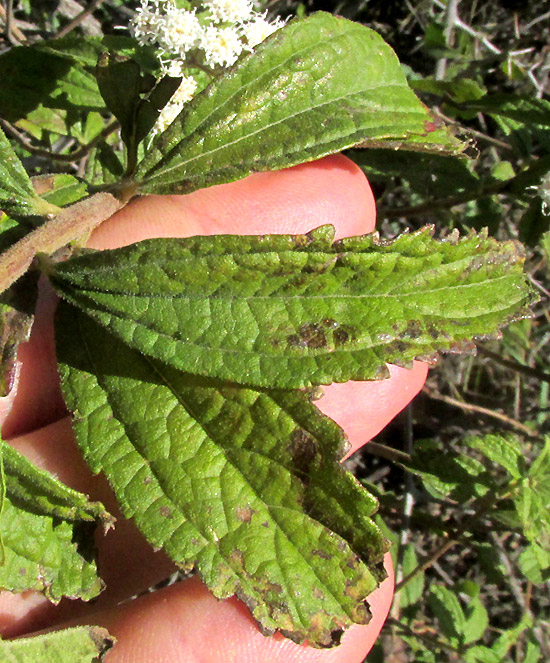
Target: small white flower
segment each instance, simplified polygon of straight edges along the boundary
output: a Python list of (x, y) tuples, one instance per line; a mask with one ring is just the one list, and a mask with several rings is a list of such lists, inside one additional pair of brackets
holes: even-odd
[(168, 127), (176, 118), (183, 109), (183, 104), (177, 103), (169, 103), (162, 110), (157, 120), (153, 129), (153, 134), (163, 133)]
[(200, 46), (204, 51), (206, 64), (209, 66), (224, 65), (228, 66), (234, 63), (243, 50), (243, 44), (239, 37), (237, 30), (233, 27), (219, 28), (210, 26), (204, 31)]
[(202, 28), (194, 12), (193, 11), (181, 10), (174, 7), (169, 7), (162, 19), (158, 37), (158, 42), (161, 48), (169, 53), (183, 57), (187, 52), (198, 45), (202, 34)]
[(277, 30), (285, 25), (285, 21), (284, 21), (278, 17), (273, 22), (269, 22), (266, 18), (266, 14), (262, 15), (259, 15), (251, 21), (243, 25), (243, 31), (247, 44), (248, 50), (252, 50), (256, 46)]
[(132, 19), (130, 23), (133, 34), (141, 45), (149, 45), (154, 43), (157, 39), (163, 19), (161, 12), (159, 0), (142, 0), (140, 7), (136, 10), (136, 14)]
[(205, 0), (204, 5), (210, 12), (214, 22), (224, 22), (239, 23), (249, 20), (254, 15), (252, 0)]
[(169, 60), (171, 61), (161, 63), (161, 76), (168, 76), (174, 78), (183, 77), (184, 73), (185, 65), (183, 61), (179, 60)]
[(197, 87), (197, 82), (192, 76), (184, 76), (178, 88), (171, 98), (170, 103), (173, 103), (182, 105), (191, 100), (195, 94)]

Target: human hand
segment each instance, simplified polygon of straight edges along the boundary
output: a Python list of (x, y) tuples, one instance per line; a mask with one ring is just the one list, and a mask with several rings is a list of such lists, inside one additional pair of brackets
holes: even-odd
[[(34, 591), (21, 595), (0, 593), (0, 634), (7, 638), (69, 621), (105, 625), (119, 641), (107, 658), (108, 663), (169, 663), (224, 660), (228, 663), (360, 663), (374, 642), (390, 607), (393, 585), (390, 567), (388, 579), (368, 598), (373, 617), (369, 625), (352, 627), (344, 636), (341, 646), (331, 650), (320, 650), (294, 644), (278, 635), (267, 638), (260, 634), (245, 606), (235, 599), (217, 602), (196, 577), (121, 604), (124, 600), (147, 589), (175, 571), (173, 565), (162, 552), (154, 552), (131, 523), (120, 517), (115, 530), (98, 536), (100, 570), (108, 589), (92, 604), (66, 600), (54, 607)], [(184, 196), (153, 196), (135, 200), (96, 231), (88, 245), (102, 250), (150, 238), (213, 234), (301, 233), (328, 222), (335, 226), (337, 237), (372, 232), (375, 222), (375, 207), (369, 185), (360, 170), (344, 156), (335, 156), (276, 173), (261, 173), (232, 184), (216, 186)], [(17, 392), (0, 404), (0, 421), (4, 410), (3, 436), (35, 462), (58, 476), (62, 481), (103, 502), (114, 515), (118, 514), (112, 494), (102, 477), (92, 477), (76, 449), (59, 391), (53, 346), (52, 316), (56, 297), (44, 287), (31, 341), (20, 348), (21, 372)], [(324, 387), (324, 396), (315, 403), (345, 429), (354, 452), (386, 425), (416, 394), (425, 380), (426, 366), (417, 362), (412, 370), (390, 367), (392, 378), (378, 382), (352, 382)]]

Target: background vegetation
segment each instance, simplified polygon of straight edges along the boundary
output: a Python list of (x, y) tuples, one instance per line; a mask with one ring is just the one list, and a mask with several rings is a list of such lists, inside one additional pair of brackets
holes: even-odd
[[(379, 207), (379, 228), (385, 237), (433, 223), (439, 236), (486, 227), (499, 239), (520, 239), (526, 247), (528, 275), (541, 296), (532, 318), (511, 324), (501, 339), (479, 343), (477, 355), (446, 358), (432, 371), (424, 391), (408, 409), (351, 463), (358, 477), (380, 496), (381, 518), (391, 530), (399, 590), (388, 622), (367, 663), (479, 661), (533, 662), (550, 658), (550, 451), (546, 436), (550, 431), (550, 368), (547, 349), (550, 342), (550, 314), (548, 270), (550, 207), (550, 12), (543, 0), (484, 2), (476, 0), (344, 0), (337, 2), (278, 0), (267, 4), (271, 12), (285, 16), (323, 9), (362, 22), (378, 31), (394, 47), (416, 91), (436, 113), (472, 142), (468, 160), (375, 150), (349, 154), (364, 168), (374, 187)], [(53, 154), (59, 171), (78, 175), (95, 169), (103, 180), (116, 170), (117, 137), (113, 123), (93, 112), (70, 117), (60, 108), (40, 108), (24, 118), (5, 116), (0, 100), (0, 123), (16, 144), (26, 166), (36, 174), (50, 168)], [(116, 35), (118, 26), (126, 26), (136, 3), (119, 0), (40, 0), (7, 0), (0, 5), (1, 53), (15, 45), (78, 32)]]

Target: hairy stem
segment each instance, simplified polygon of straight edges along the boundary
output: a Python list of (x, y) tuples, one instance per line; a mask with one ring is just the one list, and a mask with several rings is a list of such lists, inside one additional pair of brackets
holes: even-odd
[(4, 291), (21, 276), (25, 273), (38, 253), (51, 254), (73, 241), (89, 234), (92, 230), (122, 207), (123, 203), (109, 193), (98, 193), (91, 197), (61, 210), (60, 213), (28, 234), (0, 255), (0, 293)]

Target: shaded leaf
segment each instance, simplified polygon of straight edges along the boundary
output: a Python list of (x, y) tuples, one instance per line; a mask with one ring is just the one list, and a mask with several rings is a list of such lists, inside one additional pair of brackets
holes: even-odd
[(210, 185), (236, 180), (253, 172), (278, 169), (318, 158), (352, 146), (406, 148), (456, 153), (462, 151), (461, 143), (444, 130), (437, 127), (426, 108), (408, 87), (405, 76), (393, 51), (375, 32), (356, 23), (319, 12), (304, 19), (296, 19), (280, 29), (192, 100), (167, 130), (156, 139), (137, 171), (136, 177), (144, 193), (166, 193), (187, 192)]
[(454, 592), (441, 585), (433, 585), (430, 590), (427, 600), (428, 605), (438, 621), (442, 634), (446, 636), (454, 646), (463, 641), (463, 637), (466, 619), (458, 598)]
[(38, 274), (27, 272), (7, 290), (0, 294), (0, 397), (6, 396), (10, 392), (14, 382), (16, 370), (16, 360), (19, 344), (25, 342), (29, 339), (34, 318), (34, 311), (38, 293), (37, 288), (37, 282)]
[(152, 75), (144, 76), (138, 62), (111, 54), (103, 53), (100, 57), (96, 71), (96, 75), (100, 91), (109, 109), (121, 124), (121, 137), (127, 148), (129, 162), (134, 169), (137, 157), (137, 147), (153, 127), (161, 110), (167, 103), (180, 84), (181, 78), (165, 77), (157, 83)]
[(0, 80), (2, 80), (2, 94), (0, 98), (0, 115), (9, 121), (14, 122), (25, 117), (40, 106), (68, 110), (90, 110), (105, 111), (105, 105), (99, 91), (93, 74), (74, 59), (44, 48), (42, 44), (14, 48), (0, 55)]
[(352, 150), (348, 154), (356, 163), (362, 167), (370, 182), (381, 181), (386, 182), (393, 178), (399, 178), (401, 182), (406, 182), (411, 191), (425, 197), (440, 198), (443, 191), (447, 197), (468, 191), (476, 191), (481, 189), (481, 183), (476, 174), (472, 173), (466, 160), (437, 154), (427, 154), (408, 151), (402, 151), (397, 160), (394, 152), (382, 149), (371, 149), (367, 150)]
[(93, 559), (93, 531), (97, 522), (101, 520), (106, 528), (113, 522), (100, 503), (90, 503), (86, 496), (64, 485), (47, 472), (39, 469), (9, 445), (2, 441), (6, 494), (1, 518), (5, 563), (0, 568), (0, 587), (15, 592), (21, 592), (31, 589), (44, 592), (49, 600), (57, 602), (64, 596), (88, 600), (96, 596), (102, 588)]
[(114, 640), (104, 628), (93, 626), (80, 626), (49, 633), (7, 641), (0, 640), (0, 657), (3, 663), (57, 663), (100, 663), (103, 659), (105, 653), (113, 646)]
[(482, 234), (438, 242), (432, 238), (430, 228), (383, 243), (376, 234), (333, 241), (333, 228), (327, 225), (307, 235), (223, 236), (149, 240), (121, 249), (82, 255), (52, 268), (52, 282), (63, 297), (80, 307), (134, 348), (186, 371), (250, 385), (290, 388), (350, 380), (380, 379), (388, 376), (386, 362), (409, 366), (412, 358), (429, 357), (436, 351), (467, 349), (472, 338), (496, 333), (501, 325), (522, 314), (531, 294), (522, 273), (523, 256), (514, 242), (500, 244)]
[(252, 390), (186, 375), (130, 349), (73, 307), (62, 304), (56, 321), (58, 352), (64, 394), (73, 419), (78, 444), (94, 472), (103, 471), (111, 483), (125, 516), (132, 517), (152, 545), (163, 548), (184, 570), (195, 567), (217, 598), (235, 595), (244, 600), (265, 633), (279, 629), (288, 637), (317, 646), (337, 645), (342, 630), (354, 622), (365, 623), (370, 616), (363, 602), (382, 576), (381, 561), (387, 545), (371, 518), (378, 504), (338, 462), (346, 448), (342, 431), (310, 402), (308, 392)]

